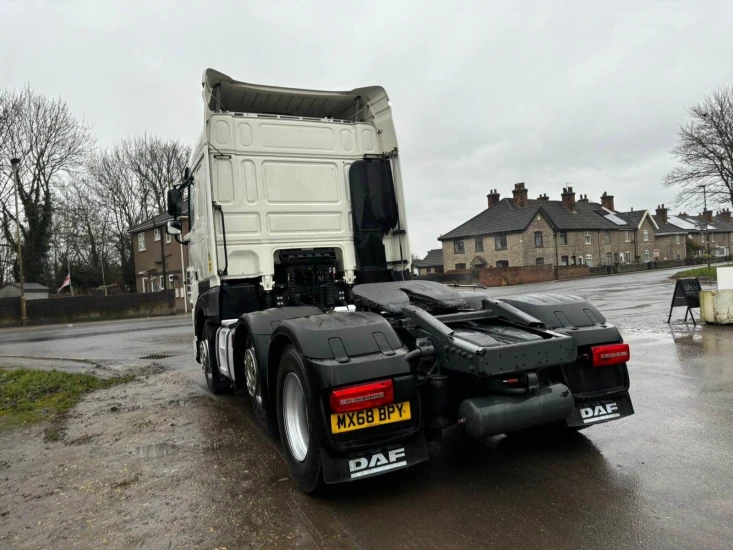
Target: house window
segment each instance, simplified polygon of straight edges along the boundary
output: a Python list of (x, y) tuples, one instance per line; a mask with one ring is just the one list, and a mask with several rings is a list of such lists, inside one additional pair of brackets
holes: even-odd
[(586, 245), (590, 245), (592, 241), (591, 240), (591, 233), (588, 231), (587, 230), (584, 234), (584, 241)]
[(475, 241), (475, 251), (478, 252), (483, 252), (484, 248), (483, 247), (483, 238), (476, 238)]
[(544, 259), (543, 257), (539, 257), (537, 258), (536, 259), (536, 264), (537, 266), (544, 265)]
[(459, 264), (455, 264), (455, 269), (458, 270), (465, 270), (466, 268), (466, 264), (464, 263), (457, 263)]
[(139, 234), (138, 232), (138, 250), (141, 252), (146, 250), (145, 239), (145, 234), (144, 232), (140, 232)]
[(168, 288), (170, 289), (174, 289), (175, 287), (175, 283), (176, 275), (168, 275)]
[(154, 241), (156, 241), (156, 242), (161, 240), (161, 231), (159, 228), (155, 228), (154, 231)]
[(643, 241), (647, 242), (648, 240), (649, 242), (649, 231), (647, 230), (643, 230)]
[(586, 264), (590, 267), (592, 267), (593, 263), (591, 254), (587, 254), (586, 257)]
[(561, 265), (565, 266), (569, 265), (569, 261), (568, 256), (562, 256), (561, 259)]
[[(464, 252), (464, 240), (460, 239), (458, 240), (454, 240), (453, 245), (454, 243), (454, 253), (457, 254), (463, 254)], [(464, 267), (465, 269), (465, 264)]]
[(535, 247), (543, 247), (543, 235), (542, 231), (535, 231), (534, 234)]
[(611, 244), (611, 232), (609, 231), (605, 231), (604, 234), (604, 244), (609, 245), (607, 244)]
[(567, 237), (567, 232), (563, 231), (559, 233), (559, 244), (562, 245), (566, 245), (568, 244)]
[(680, 243), (681, 245), (681, 235), (677, 234), (679, 235), (675, 235), (675, 244), (679, 245)]
[(676, 253), (676, 259), (678, 260), (682, 259), (681, 258), (680, 250), (677, 250)]
[(170, 244), (171, 242), (171, 235), (167, 233), (166, 232), (165, 241), (166, 239), (166, 244)]
[(494, 237), (495, 243), (495, 249), (498, 250), (503, 250), (507, 249), (507, 239), (506, 235), (498, 235)]
[(625, 242), (631, 242), (632, 240), (632, 231), (626, 231), (625, 234)]
[(496, 267), (499, 268), (505, 268), (509, 267), (509, 262), (506, 260), (501, 260), (496, 262)]
[(612, 265), (613, 263), (613, 254), (609, 252), (610, 253), (606, 253), (606, 265)]
[(625, 263), (631, 263), (631, 258), (630, 253), (628, 250), (625, 254)]
[(650, 254), (649, 250), (645, 250), (644, 253), (644, 260), (645, 262), (649, 262), (650, 260)]

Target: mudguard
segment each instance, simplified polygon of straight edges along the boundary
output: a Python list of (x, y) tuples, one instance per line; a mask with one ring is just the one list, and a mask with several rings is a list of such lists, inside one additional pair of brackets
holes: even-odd
[[(321, 413), (320, 422), (324, 448), (334, 460), (343, 461), (349, 453), (364, 453), (386, 446), (397, 446), (422, 436), (422, 413), (416, 377), (406, 357), (408, 351), (389, 323), (381, 315), (365, 312), (339, 313), (335, 312), (283, 321), (272, 334), (273, 342), (286, 338), (295, 345), (302, 355), (310, 385), (318, 396)], [(412, 415), (405, 421), (339, 433), (331, 433), (331, 411), (328, 397), (331, 390), (341, 386), (352, 385), (385, 378), (394, 380), (394, 402), (409, 402)], [(346, 463), (339, 462), (337, 477), (342, 481)], [(416, 461), (423, 455), (410, 451)]]

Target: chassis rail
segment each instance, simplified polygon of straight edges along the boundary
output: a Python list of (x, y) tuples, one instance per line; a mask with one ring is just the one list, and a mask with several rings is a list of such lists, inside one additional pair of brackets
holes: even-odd
[[(406, 306), (402, 311), (411, 324), (418, 336), (428, 337), (432, 341), (442, 369), (452, 371), (483, 376), (491, 376), (511, 372), (530, 370), (574, 362), (577, 358), (577, 345), (573, 337), (544, 328), (521, 325), (522, 329), (541, 337), (541, 340), (504, 344), (496, 346), (480, 346), (456, 335), (455, 331), (436, 317), (415, 306)], [(496, 315), (486, 311), (473, 313), (465, 317), (475, 320), (482, 319), (496, 319)], [(518, 326), (514, 323), (502, 319), (503, 324)], [(458, 316), (448, 316), (452, 320), (460, 320)]]

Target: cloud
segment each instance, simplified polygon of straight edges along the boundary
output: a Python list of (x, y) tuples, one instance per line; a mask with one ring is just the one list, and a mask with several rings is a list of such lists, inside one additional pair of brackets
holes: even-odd
[(683, 107), (724, 83), (732, 83), (733, 13), (726, 2), (686, 3), (586, 3), (503, 2), (459, 3), (437, 2), (221, 2), (199, 5), (169, 2), (77, 2), (37, 3), (7, 1), (0, 4), (0, 17), (6, 23), (0, 41), (3, 64), (0, 86), (18, 87), (29, 81), (39, 92), (64, 97), (74, 111), (91, 123), (102, 144), (145, 132), (194, 142), (201, 128), (200, 75), (211, 66), (244, 81), (321, 89), (346, 89), (369, 84), (382, 84), (390, 94), (400, 142), (412, 246), (421, 255), (438, 245), (436, 238), (482, 210), (490, 187), (509, 197), (514, 182), (525, 181), (532, 197), (544, 192), (556, 198), (566, 182), (595, 200), (605, 191), (615, 194), (619, 208), (653, 208), (660, 202), (670, 203), (674, 193), (659, 184), (673, 162), (668, 153), (685, 114)]

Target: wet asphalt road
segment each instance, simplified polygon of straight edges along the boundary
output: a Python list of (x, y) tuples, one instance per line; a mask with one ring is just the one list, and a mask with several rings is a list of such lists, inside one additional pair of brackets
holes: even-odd
[[(321, 542), (339, 536), (345, 545), (367, 548), (732, 548), (733, 543), (733, 328), (701, 327), (682, 323), (683, 309), (676, 309), (671, 326), (666, 320), (674, 283), (669, 280), (672, 270), (638, 274), (492, 289), (487, 292), (494, 297), (531, 292), (554, 292), (579, 295), (591, 301), (618, 327), (631, 347), (631, 394), (637, 414), (621, 421), (595, 426), (564, 440), (494, 437), (484, 442), (451, 447), (433, 444), (429, 464), (365, 482), (339, 486), (318, 499), (302, 495), (293, 487), (279, 491), (284, 505), (295, 511), (312, 535), (313, 546), (328, 546)], [(191, 356), (190, 318), (174, 317), (0, 331), (0, 366), (44, 359), (48, 362), (81, 359), (110, 366), (156, 354), (173, 355), (157, 362), (185, 372), (203, 385), (203, 375)], [(230, 396), (209, 401), (223, 413), (227, 430), (238, 430), (252, 441), (245, 452), (271, 456), (276, 443), (256, 433), (251, 412), (243, 397)], [(285, 467), (277, 464), (269, 475), (280, 476)]]

